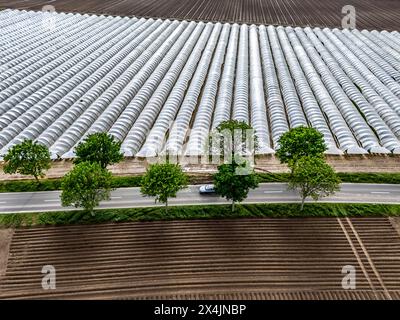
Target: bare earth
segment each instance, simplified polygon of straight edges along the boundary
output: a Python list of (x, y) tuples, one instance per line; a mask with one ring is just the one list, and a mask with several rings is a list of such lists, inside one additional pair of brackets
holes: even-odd
[(393, 226), (397, 231), (399, 234), (400, 236), (400, 217), (392, 217), (390, 218), (389, 218)]
[(0, 229), (0, 281), (5, 274), (7, 265), (9, 251), (9, 247), (12, 239), (13, 231), (12, 229)]
[(347, 5), (353, 5), (356, 11), (356, 25), (357, 29), (400, 30), (400, 21), (398, 14), (400, 7), (400, 1), (396, 0), (337, 0), (333, 1), (327, 0), (228, 0), (109, 0), (87, 0), (83, 1), (71, 0), (0, 0), (0, 8), (7, 8), (41, 10), (46, 5), (51, 5), (59, 12), (73, 12), (133, 16), (172, 18), (179, 19), (228, 22), (301, 26), (340, 27), (343, 16), (342, 8)]
[[(41, 227), (17, 229), (12, 240), (6, 276), (0, 284), (0, 298), (7, 298), (130, 299), (343, 299), (400, 299), (400, 237), (388, 218), (323, 218), (277, 219), (266, 218), (258, 219), (211, 220), (128, 223), (57, 227)], [(43, 265), (52, 265), (56, 270), (56, 290), (43, 290), (41, 286)], [(351, 266), (356, 273), (356, 290), (346, 290), (342, 288), (343, 266)]]

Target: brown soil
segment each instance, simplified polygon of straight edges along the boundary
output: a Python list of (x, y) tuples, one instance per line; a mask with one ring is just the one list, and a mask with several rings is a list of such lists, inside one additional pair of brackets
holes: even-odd
[[(0, 298), (32, 298), (107, 299), (117, 298), (190, 299), (213, 298), (248, 299), (379, 299), (400, 299), (400, 238), (387, 218), (360, 218), (344, 219), (328, 218), (266, 219), (252, 219), (126, 223), (77, 226), (24, 228), (16, 230), (11, 243), (7, 272), (0, 288)], [(53, 265), (56, 270), (56, 289), (44, 291), (41, 287), (43, 265)], [(343, 290), (342, 285), (342, 267), (351, 264), (356, 270), (356, 290)]]
[(342, 9), (345, 5), (353, 5), (356, 10), (356, 28), (361, 29), (373, 29), (400, 30), (400, 21), (398, 17), (400, 10), (400, 0), (351, 0), (337, 0), (333, 1), (327, 0), (239, 0), (149, 0), (144, 1), (134, 0), (87, 0), (83, 1), (65, 0), (0, 0), (0, 8), (8, 8), (42, 10), (44, 5), (53, 5), (58, 12), (80, 12), (100, 14), (169, 18), (210, 21), (221, 21), (245, 23), (303, 26), (340, 27), (343, 16)]
[(13, 233), (13, 229), (0, 229), (0, 279), (4, 276), (6, 271), (9, 252), (9, 248), (11, 241)]
[(397, 231), (399, 234), (400, 236), (400, 217), (392, 217), (390, 218), (389, 218), (393, 226)]

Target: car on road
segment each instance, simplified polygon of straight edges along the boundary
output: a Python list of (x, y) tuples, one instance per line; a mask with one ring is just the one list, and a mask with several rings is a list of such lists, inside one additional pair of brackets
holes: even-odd
[(204, 185), (199, 188), (199, 193), (202, 194), (214, 194), (216, 193), (214, 185)]

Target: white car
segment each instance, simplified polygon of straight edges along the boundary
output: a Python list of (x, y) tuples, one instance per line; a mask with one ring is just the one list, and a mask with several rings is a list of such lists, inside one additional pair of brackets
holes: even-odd
[(199, 188), (199, 193), (202, 194), (215, 194), (215, 189), (214, 185), (204, 185)]

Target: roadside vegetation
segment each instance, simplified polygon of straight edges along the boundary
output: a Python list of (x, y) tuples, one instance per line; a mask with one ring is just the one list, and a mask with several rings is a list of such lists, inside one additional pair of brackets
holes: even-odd
[(7, 153), (4, 157), (4, 165), (3, 169), (5, 174), (13, 174), (18, 173), (24, 175), (29, 175), (34, 177), (36, 182), (39, 182), (39, 178), (43, 178), (45, 175), (45, 171), (50, 168), (51, 164), (50, 154), (48, 148), (44, 146), (30, 140), (25, 140), (19, 144), (12, 147)]
[(143, 195), (155, 198), (155, 203), (159, 202), (165, 204), (165, 211), (168, 212), (168, 198), (176, 198), (177, 192), (187, 187), (188, 179), (186, 175), (178, 164), (167, 163), (161, 164), (153, 164), (149, 166), (142, 180), (140, 190)]
[(77, 158), (73, 161), (75, 165), (71, 171), (62, 178), (61, 187), (61, 203), (63, 207), (73, 206), (77, 208), (83, 208), (83, 213), (89, 213), (92, 217), (94, 214), (94, 209), (99, 205), (101, 201), (110, 200), (111, 191), (113, 190), (112, 185), (112, 174), (107, 168), (108, 165), (117, 163), (123, 160), (123, 156), (120, 152), (120, 142), (115, 141), (114, 137), (106, 133), (96, 133), (87, 136), (85, 140), (79, 143), (75, 150)]
[(331, 195), (340, 190), (340, 180), (334, 171), (323, 159), (318, 157), (304, 156), (295, 163), (292, 168), (292, 173), (289, 178), (289, 183), (288, 188), (294, 190), (298, 190), (301, 197), (301, 205), (300, 210), (303, 210), (305, 201), (306, 198), (310, 197), (315, 201), (316, 201), (323, 197)]
[(216, 147), (212, 151), (220, 155), (224, 163), (218, 166), (218, 172), (212, 176), (216, 194), (226, 199), (231, 202), (231, 211), (235, 212), (235, 204), (241, 202), (246, 199), (250, 190), (258, 187), (258, 178), (254, 171), (254, 166), (245, 155), (250, 153), (254, 155), (258, 148), (258, 139), (252, 127), (246, 123), (234, 120), (228, 120), (222, 122), (210, 136), (210, 140), (217, 139), (217, 143), (210, 143)]
[(110, 199), (110, 194), (112, 189), (111, 184), (112, 177), (111, 172), (101, 167), (100, 163), (94, 162), (93, 163), (86, 161), (78, 164), (63, 178), (61, 188), (62, 186), (61, 202), (63, 206), (74, 206), (77, 208), (81, 207), (92, 215), (94, 214), (94, 208), (98, 206), (101, 201), (108, 200)]
[[(351, 173), (336, 172), (337, 175), (343, 183), (365, 183), (388, 184), (400, 184), (400, 173)], [(288, 173), (258, 173), (259, 178), (261, 183), (276, 182), (288, 182), (290, 174)]]
[[(61, 190), (61, 178), (57, 179), (40, 179), (38, 184), (35, 180), (9, 180), (0, 182), (0, 193), (9, 192), (24, 192), (47, 191), (52, 191)], [(342, 173), (338, 172), (337, 175), (343, 183), (366, 183), (389, 184), (400, 184), (400, 173)], [(138, 175), (134, 176), (113, 176), (111, 183), (112, 188), (140, 187), (143, 175)], [(289, 181), (289, 173), (256, 173), (259, 183), (267, 183), (280, 182), (285, 183)], [(187, 184), (212, 183), (212, 175), (196, 176), (188, 175), (189, 180)]]
[(238, 170), (242, 169), (246, 169), (246, 163), (239, 164), (234, 160), (229, 164), (224, 164), (218, 167), (218, 172), (213, 176), (213, 180), (215, 188), (216, 193), (222, 197), (226, 199), (231, 201), (231, 211), (234, 212), (235, 210), (235, 205), (237, 202), (241, 202), (247, 198), (250, 189), (254, 189), (258, 187), (258, 182), (257, 175), (253, 171), (246, 174), (239, 174)]
[[(41, 179), (50, 165), (50, 156), (47, 148), (30, 141), (26, 141), (12, 148), (6, 157), (4, 170), (11, 173), (31, 174), (36, 180), (6, 181), (0, 183), (0, 192), (46, 191), (62, 190), (61, 201), (63, 206), (74, 206), (84, 210), (75, 211), (71, 210), (52, 213), (24, 214), (13, 214), (0, 216), (0, 226), (17, 226), (51, 224), (63, 224), (155, 220), (254, 217), (349, 216), (365, 216), (400, 215), (400, 205), (340, 204), (309, 204), (304, 202), (309, 197), (316, 201), (339, 190), (341, 180), (346, 182), (385, 183), (400, 183), (400, 173), (388, 174), (348, 173), (337, 174), (326, 162), (323, 154), (326, 149), (322, 135), (313, 128), (300, 127), (291, 130), (283, 135), (279, 141), (280, 145), (277, 155), (282, 163), (286, 163), (290, 169), (290, 173), (254, 173), (254, 164), (245, 156), (248, 144), (243, 135), (239, 142), (234, 142), (233, 147), (227, 151), (221, 149), (220, 155), (228, 156), (230, 161), (218, 166), (218, 172), (205, 178), (213, 182), (217, 194), (231, 201), (230, 211), (228, 205), (168, 207), (168, 199), (173, 197), (190, 183), (194, 183), (199, 177), (190, 177), (182, 171), (180, 165), (167, 163), (150, 165), (144, 176), (122, 177), (113, 177), (107, 166), (122, 161), (123, 156), (120, 152), (120, 144), (110, 135), (103, 133), (90, 135), (77, 146), (73, 169), (61, 179)], [(301, 205), (297, 204), (255, 204), (239, 205), (247, 196), (249, 191), (256, 188), (260, 182), (288, 182), (288, 188), (298, 190), (301, 196)], [(122, 187), (140, 187), (143, 195), (153, 197), (158, 202), (165, 204), (165, 211), (158, 207), (122, 209), (95, 210), (101, 201), (110, 199), (110, 194), (113, 189)], [(217, 132), (230, 135), (229, 140), (233, 141), (237, 130), (251, 130), (251, 127), (239, 122), (230, 120), (223, 123), (217, 128)], [(257, 148), (257, 137), (254, 136), (253, 153)], [(218, 144), (217, 148), (225, 148), (224, 144)]]
[[(0, 192), (24, 192), (47, 191), (52, 191), (61, 190), (62, 178), (56, 179), (41, 179), (38, 184), (33, 180), (14, 180), (4, 181), (0, 182)], [(138, 187), (141, 185), (141, 181), (143, 176), (131, 176), (127, 177), (119, 176), (113, 176), (111, 180), (111, 188)]]
[(258, 138), (254, 130), (250, 125), (245, 122), (236, 120), (227, 120), (220, 123), (217, 128), (212, 131), (209, 137), (209, 151), (212, 153), (216, 153), (220, 155), (229, 155), (229, 153), (233, 156), (238, 155), (246, 148), (246, 138), (250, 138), (248, 135), (252, 134), (252, 139), (253, 145), (247, 147), (251, 147), (249, 151), (253, 151), (257, 150), (259, 145)]
[(243, 204), (237, 205), (233, 213), (230, 205), (198, 206), (193, 206), (169, 207), (168, 213), (160, 207), (119, 209), (113, 209), (95, 210), (95, 214), (91, 215), (81, 210), (75, 211), (11, 214), (0, 215), (0, 228), (52, 225), (71, 225), (105, 223), (131, 222), (136, 221), (158, 221), (179, 220), (220, 219), (255, 218), (291, 218), (334, 217), (381, 217), (400, 216), (400, 205), (378, 204), (355, 204), (311, 203), (305, 203), (303, 212), (299, 210), (299, 204), (295, 203), (287, 204)]
[(76, 158), (74, 159), (74, 163), (78, 164), (82, 162), (98, 163), (102, 169), (106, 169), (108, 165), (110, 165), (121, 162), (124, 158), (122, 153), (120, 152), (121, 142), (116, 141), (114, 137), (104, 132), (87, 135), (86, 139), (78, 144), (78, 145), (75, 149)]
[(324, 139), (322, 134), (312, 127), (298, 127), (290, 130), (282, 135), (279, 140), (279, 146), (277, 155), (281, 162), (287, 164), (291, 172), (288, 176), (288, 189), (297, 190), (301, 197), (301, 204), (300, 211), (303, 211), (306, 198), (310, 197), (315, 201), (327, 196), (331, 195), (340, 190), (340, 179), (332, 167), (324, 160), (324, 153), (327, 149)]
[(275, 152), (281, 163), (286, 163), (291, 170), (294, 167), (297, 161), (304, 157), (315, 158), (322, 157), (327, 148), (322, 134), (314, 128), (301, 126), (290, 130), (282, 135), (279, 140), (279, 149)]

